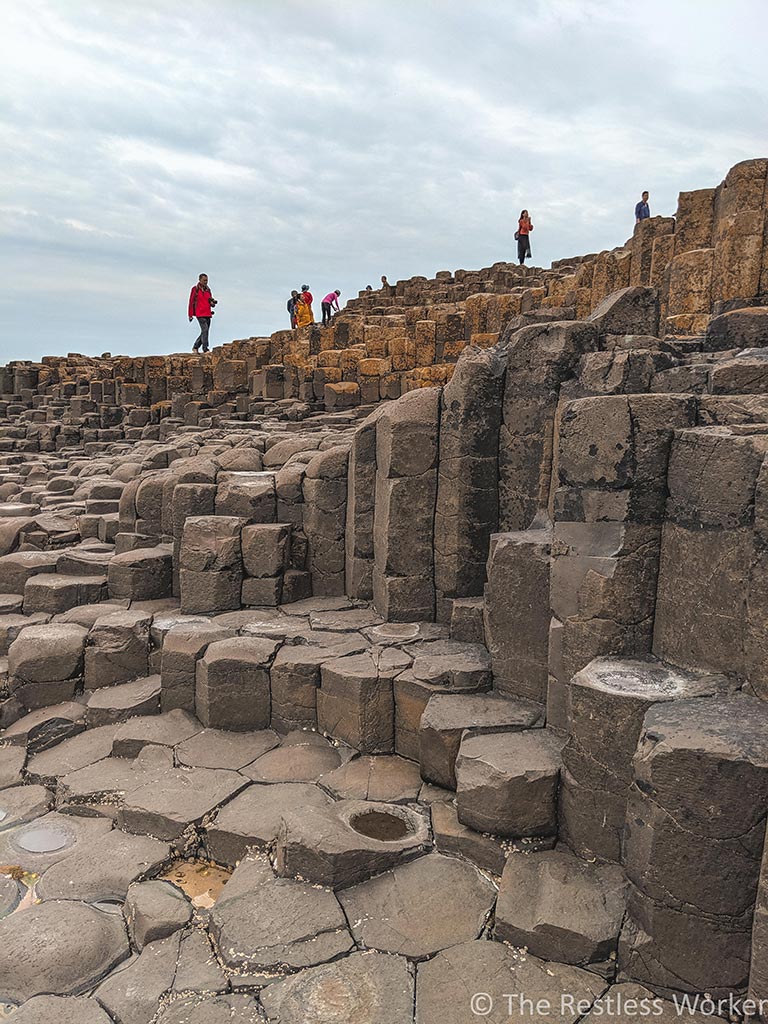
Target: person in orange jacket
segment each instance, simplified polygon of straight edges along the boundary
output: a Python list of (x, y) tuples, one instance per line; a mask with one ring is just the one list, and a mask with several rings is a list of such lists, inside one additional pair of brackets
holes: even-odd
[(202, 345), (202, 352), (209, 352), (209, 331), (211, 318), (214, 312), (213, 308), (218, 302), (213, 298), (209, 287), (207, 274), (203, 273), (199, 275), (198, 283), (192, 287), (189, 299), (188, 308), (189, 323), (196, 317), (200, 326), (200, 333), (193, 346), (193, 351), (197, 353)]
[(521, 212), (518, 224), (518, 229), (515, 235), (518, 245), (518, 254), (519, 264), (523, 265), (526, 258), (531, 258), (531, 253), (530, 240), (529, 235), (534, 228), (527, 210), (523, 209)]

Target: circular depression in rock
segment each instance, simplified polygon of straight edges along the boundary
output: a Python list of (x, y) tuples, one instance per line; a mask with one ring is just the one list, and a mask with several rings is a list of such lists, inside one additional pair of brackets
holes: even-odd
[(42, 825), (29, 828), (16, 837), (14, 843), (17, 848), (25, 852), (38, 854), (53, 853), (72, 846), (75, 842), (75, 835), (64, 827), (53, 825)]
[(352, 829), (365, 837), (384, 842), (394, 842), (404, 839), (413, 832), (408, 823), (402, 816), (380, 810), (371, 810), (356, 813), (350, 817), (349, 824)]

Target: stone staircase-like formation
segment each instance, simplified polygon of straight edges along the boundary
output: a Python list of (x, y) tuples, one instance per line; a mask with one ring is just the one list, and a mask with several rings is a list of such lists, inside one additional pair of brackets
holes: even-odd
[(410, 280), (351, 301), (331, 325), (233, 342), (206, 356), (55, 358), (0, 367), (0, 1006), (22, 1022), (166, 1024), (272, 1021), (284, 1024), (462, 1024), (478, 1016), (473, 992), (495, 1000), (488, 1021), (526, 1017), (508, 994), (549, 1001), (561, 1021), (624, 1016), (621, 1000), (652, 999), (671, 1020), (680, 994), (768, 998), (768, 871), (763, 866), (768, 797), (768, 190), (768, 159), (737, 164), (718, 188), (681, 194), (677, 216), (643, 221), (624, 248), (539, 269), (508, 266)]

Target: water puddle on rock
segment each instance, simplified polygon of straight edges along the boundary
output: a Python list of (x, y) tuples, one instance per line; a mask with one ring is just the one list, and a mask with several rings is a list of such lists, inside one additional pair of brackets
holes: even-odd
[(204, 860), (188, 860), (180, 859), (173, 862), (160, 877), (173, 883), (185, 893), (195, 907), (202, 908), (211, 908), (218, 898), (224, 886), (232, 874), (231, 870)]
[(65, 827), (41, 825), (26, 829), (21, 834), (14, 838), (14, 845), (23, 852), (39, 854), (54, 853), (73, 845), (76, 837)]

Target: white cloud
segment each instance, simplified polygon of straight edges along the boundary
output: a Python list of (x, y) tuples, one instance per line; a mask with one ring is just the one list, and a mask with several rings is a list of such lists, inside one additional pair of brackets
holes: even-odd
[(390, 279), (443, 269), (483, 266), (512, 256), (514, 222), (521, 205), (534, 213), (536, 262), (621, 244), (632, 228), (632, 209), (640, 188), (650, 188), (653, 212), (674, 213), (678, 190), (715, 185), (732, 162), (761, 153), (768, 130), (764, 100), (766, 31), (762, 0), (702, 3), (697, 0), (530, 0), (506, 4), (435, 0), (315, 4), (312, 0), (237, 0), (103, 4), (90, 0), (32, 0), (7, 7), (0, 45), (0, 122), (5, 154), (0, 166), (0, 244), (5, 258), (1, 359), (65, 350), (160, 352), (190, 345), (184, 307), (190, 283), (205, 267), (220, 299), (213, 335), (220, 341), (284, 327), (284, 295), (304, 279), (318, 292), (339, 286), (346, 297), (387, 272)]

